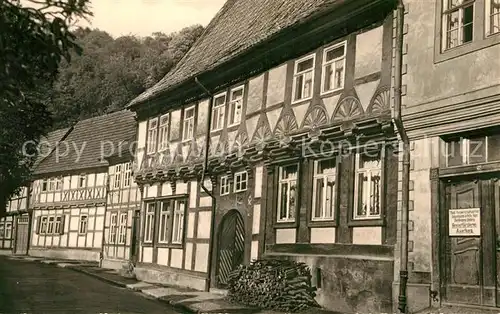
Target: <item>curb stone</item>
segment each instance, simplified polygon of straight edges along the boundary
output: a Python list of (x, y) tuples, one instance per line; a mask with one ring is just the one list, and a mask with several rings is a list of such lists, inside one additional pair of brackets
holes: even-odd
[(85, 274), (100, 280), (107, 283), (111, 284), (115, 286), (123, 288), (127, 288), (126, 286), (127, 284), (103, 277), (93, 273), (74, 266), (70, 266), (65, 268), (70, 269), (77, 272)]

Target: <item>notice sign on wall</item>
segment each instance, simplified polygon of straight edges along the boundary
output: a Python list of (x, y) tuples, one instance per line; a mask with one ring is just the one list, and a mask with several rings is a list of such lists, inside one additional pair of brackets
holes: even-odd
[(480, 208), (469, 208), (465, 209), (453, 209), (449, 210), (449, 236), (480, 236)]

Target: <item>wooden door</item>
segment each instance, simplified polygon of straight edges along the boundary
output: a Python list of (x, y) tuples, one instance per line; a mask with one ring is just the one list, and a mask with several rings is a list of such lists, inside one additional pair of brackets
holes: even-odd
[[(451, 183), (446, 186), (446, 204), (442, 217), (444, 235), (440, 235), (444, 238), (444, 254), (443, 258), (445, 275), (444, 280), (444, 301), (450, 303), (458, 303), (475, 305), (496, 306), (496, 257), (494, 253), (495, 227), (494, 220), (494, 192), (492, 180), (486, 179), (484, 180), (464, 181)], [(456, 209), (472, 209), (479, 208), (480, 225), (479, 235), (463, 235), (457, 236), (450, 232), (450, 213)]]
[(140, 243), (139, 245), (140, 237), (140, 210), (135, 210), (132, 222), (132, 230), (131, 247), (130, 254), (131, 254), (130, 258), (133, 263), (137, 263), (138, 262)]
[(240, 213), (235, 210), (230, 210), (223, 218), (219, 228), (218, 245), (217, 274), (217, 280), (216, 280), (218, 287), (223, 288), (228, 284), (228, 275), (238, 266), (243, 263), (244, 259), (245, 238), (244, 233), (245, 232), (243, 219)]
[(28, 252), (28, 248), (29, 226), (29, 218), (26, 216), (22, 216), (17, 218), (17, 225), (15, 237), (15, 254), (19, 254), (26, 255)]

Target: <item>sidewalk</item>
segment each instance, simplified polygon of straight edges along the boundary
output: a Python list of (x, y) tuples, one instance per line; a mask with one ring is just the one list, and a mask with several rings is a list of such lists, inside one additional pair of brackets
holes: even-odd
[[(99, 268), (97, 262), (58, 260), (21, 256), (10, 256), (9, 258), (14, 259), (40, 262), (70, 269), (93, 277), (119, 287), (129, 289), (140, 293), (149, 298), (156, 299), (172, 306), (183, 313), (239, 313), (244, 314), (248, 313), (263, 314), (276, 314), (284, 312), (269, 311), (230, 303), (222, 294), (218, 294), (171, 286), (152, 284), (121, 276), (118, 271), (114, 270)], [(299, 313), (308, 314), (332, 314), (337, 313), (320, 309), (312, 309)]]

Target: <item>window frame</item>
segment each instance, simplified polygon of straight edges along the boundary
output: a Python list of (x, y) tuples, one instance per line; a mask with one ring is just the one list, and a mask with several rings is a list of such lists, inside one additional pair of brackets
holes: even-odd
[(492, 8), (492, 2), (496, 0), (485, 0), (485, 23), (486, 23), (485, 27), (486, 37), (493, 36), (500, 33), (500, 21), (498, 27), (498, 31), (494, 32), (492, 32), (492, 16), (498, 16), (498, 19), (500, 19), (500, 11), (496, 13), (492, 14), (491, 12)]
[(41, 187), (41, 189), (40, 187), (41, 192), (49, 192), (49, 180), (47, 179), (42, 179), (40, 183)]
[[(170, 121), (170, 113), (167, 113), (160, 116), (158, 122), (158, 152), (160, 152), (164, 151), (169, 148), (169, 143)], [(162, 124), (162, 120), (165, 119), (166, 117), (166, 122)]]
[[(243, 102), (245, 90), (245, 86), (241, 85), (230, 90), (229, 96), (228, 109), (228, 127), (236, 126), (240, 124), (241, 124), (241, 120), (243, 115)], [(240, 113), (239, 118), (236, 122), (235, 115), (237, 111), (236, 110), (236, 105), (239, 101), (240, 107)], [(241, 91), (241, 97), (236, 99), (233, 99), (233, 93), (240, 91)], [(234, 111), (231, 111), (233, 106), (234, 106)]]
[[(147, 245), (148, 244), (152, 245), (153, 243), (155, 230), (156, 202), (146, 202), (144, 226), (143, 239), (143, 243)], [(151, 206), (149, 205), (153, 205), (151, 211)]]
[(446, 50), (443, 49), (443, 43), (445, 40), (443, 37), (444, 32), (443, 23), (443, 12), (444, 4), (443, 0), (439, 0), (435, 2), (435, 27), (434, 50), (434, 63), (436, 64), (492, 46), (500, 44), (500, 32), (488, 35), (487, 26), (487, 20), (485, 16), (486, 12), (486, 0), (475, 0), (474, 16), (473, 37), (472, 41), (462, 45)]
[[(148, 247), (177, 248), (179, 249), (184, 248), (186, 241), (186, 227), (189, 205), (189, 195), (184, 194), (182, 195), (178, 195), (166, 197), (149, 199), (144, 202), (147, 204), (153, 204), (154, 210), (154, 216), (152, 224), (154, 228), (152, 232), (152, 241), (146, 242), (147, 221), (144, 218), (143, 245)], [(161, 238), (163, 228), (166, 227), (162, 223), (162, 216), (166, 217), (165, 223), (167, 224), (166, 240)], [(162, 211), (163, 207), (167, 202), (169, 205), (169, 209), (165, 211)], [(179, 207), (182, 201), (184, 204), (184, 208)]]
[(40, 224), (39, 233), (42, 234), (46, 235), (48, 234), (47, 229), (48, 231), (48, 216), (40, 216)]
[(220, 196), (230, 195), (230, 187), (229, 176), (225, 175), (220, 177)]
[[(438, 0), (442, 2), (441, 19), (442, 23), (441, 36), (442, 43), (441, 44), (441, 51), (443, 52), (466, 45), (470, 43), (474, 42), (477, 36), (476, 25), (475, 27), (477, 17), (475, 13), (478, 5), (476, 0), (463, 0), (463, 3), (460, 4), (453, 8), (445, 8), (445, 3), (448, 4), (451, 0)], [(457, 28), (458, 32), (458, 39), (460, 43), (452, 47), (448, 47), (448, 35), (451, 31), (447, 29), (447, 17), (455, 12), (459, 12), (459, 24)], [(463, 42), (463, 31), (464, 25), (462, 24), (463, 12), (464, 8), (468, 8), (472, 5), (473, 10), (472, 33), (472, 39), (467, 42)]]
[[(226, 112), (225, 114), (227, 102), (227, 92), (225, 91), (213, 96), (212, 120), (211, 123), (211, 132), (216, 132), (221, 130), (224, 128), (226, 117)], [(221, 104), (216, 106), (215, 104), (217, 99), (222, 98), (220, 97), (224, 97), (224, 103)], [(217, 123), (218, 128), (214, 128), (215, 124), (214, 123), (214, 119), (216, 119), (216, 117), (220, 118), (218, 125)], [(219, 113), (219, 110), (222, 111), (222, 115), (216, 115), (215, 112)]]
[[(316, 65), (316, 52), (305, 56), (298, 59), (294, 62), (294, 66), (292, 86), (292, 104), (294, 104), (312, 99), (314, 92), (315, 67)], [(295, 98), (296, 92), (297, 77), (302, 76), (311, 71), (311, 91), (309, 96), (298, 99)], [(314, 60), (311, 69), (299, 72), (297, 71), (299, 63), (306, 61), (310, 59)], [(302, 86), (302, 90), (305, 88)]]
[[(322, 158), (312, 160), (312, 183), (313, 187), (312, 191), (311, 207), (311, 211), (308, 216), (309, 218), (309, 224), (313, 225), (318, 224), (326, 224), (330, 225), (332, 224), (336, 225), (338, 219), (337, 218), (340, 211), (340, 180), (342, 180), (340, 170), (341, 159), (339, 155), (336, 155), (332, 157)], [(332, 218), (318, 217), (314, 216), (316, 210), (315, 205), (316, 205), (316, 201), (317, 181), (320, 179), (326, 180), (324, 179), (330, 177), (333, 175), (318, 174), (317, 171), (320, 162), (329, 160), (333, 160), (335, 164), (334, 183), (335, 181), (334, 192), (334, 198), (332, 202), (333, 209), (332, 210)]]
[[(126, 212), (120, 212), (119, 214), (118, 223), (117, 242), (117, 244), (122, 245), (126, 245), (127, 235), (128, 217), (128, 213)], [(125, 220), (122, 219), (125, 218)]]
[(12, 239), (13, 235), (12, 231), (13, 227), (13, 223), (11, 222), (5, 222), (5, 239)]
[(111, 244), (117, 244), (118, 236), (117, 238), (118, 228), (118, 213), (116, 212), (112, 212), (110, 215), (110, 224), (109, 237), (108, 242)]
[(88, 183), (88, 176), (85, 174), (80, 174), (78, 177), (77, 188), (86, 188)]
[[(181, 141), (183, 143), (189, 142), (194, 138), (195, 128), (195, 122), (196, 110), (195, 105), (192, 105), (192, 106), (184, 108), (183, 111), (182, 134)], [(186, 113), (192, 111), (192, 116), (186, 119)], [(189, 131), (186, 135), (186, 130), (190, 130), (190, 134)]]
[[(234, 174), (234, 193), (238, 193), (247, 191), (248, 189), (248, 172), (246, 171), (239, 171)], [(241, 179), (244, 175), (245, 179), (246, 180), (241, 180), (238, 184), (238, 178), (239, 179)], [(245, 187), (243, 189), (242, 186), (244, 182)], [(239, 183), (240, 184), (240, 188), (238, 190), (238, 185)]]
[[(151, 155), (156, 153), (158, 144), (158, 133), (159, 119), (160, 118), (156, 117), (148, 120), (147, 129), (147, 134), (146, 151), (146, 155)], [(154, 123), (156, 123), (154, 127), (150, 126)]]
[(53, 235), (51, 234), (55, 234), (54, 233), (55, 217), (51, 215), (52, 216), (48, 216), (47, 225), (47, 229), (46, 234)]
[(4, 222), (0, 222), (0, 239), (5, 239), (5, 224)]
[[(88, 227), (89, 215), (87, 214), (81, 214), (79, 218), (78, 230), (78, 234), (81, 235), (86, 235), (88, 232)], [(84, 226), (84, 229), (82, 229), (82, 226)]]
[(122, 169), (122, 164), (118, 164), (114, 166), (113, 183), (112, 189), (114, 190), (119, 189), (122, 187), (122, 174), (123, 176)]
[(128, 162), (124, 164), (123, 165), (125, 169), (124, 170), (123, 181), (124, 179), (122, 186), (124, 188), (130, 187), (131, 186), (132, 174), (132, 163), (130, 162)]
[[(323, 49), (322, 65), (321, 72), (322, 70), (321, 77), (321, 90), (320, 95), (322, 96), (330, 94), (338, 91), (344, 89), (345, 85), (346, 69), (347, 45), (347, 40), (331, 45)], [(326, 67), (329, 65), (334, 64), (341, 59), (343, 60), (342, 86), (329, 90), (325, 90), (325, 86), (326, 82), (325, 78), (326, 72)], [(344, 47), (344, 52), (341, 58), (334, 59), (327, 61), (326, 58), (328, 52), (337, 49), (342, 46)]]
[[(350, 220), (349, 225), (383, 225), (385, 214), (385, 195), (386, 191), (385, 182), (385, 146), (379, 150), (374, 150), (362, 153), (358, 152), (354, 153), (352, 157), (353, 161), (352, 173), (353, 173), (352, 179), (353, 185), (351, 207), (349, 211)], [(367, 153), (371, 155), (377, 153), (380, 160), (380, 174), (379, 207), (380, 207), (378, 216), (359, 216), (357, 213), (357, 208), (359, 202), (358, 187), (359, 173), (372, 169), (370, 168), (360, 168), (358, 167), (361, 156), (367, 155)]]
[[(298, 221), (297, 217), (300, 199), (300, 188), (299, 184), (301, 175), (301, 162), (292, 162), (294, 163), (289, 163), (278, 166), (277, 173), (277, 194), (276, 192), (277, 197), (276, 199), (277, 203), (275, 209), (276, 219), (273, 221), (278, 225), (293, 224), (295, 225)], [(290, 183), (295, 181), (296, 195), (295, 203), (295, 207), (293, 210), (293, 219), (280, 219), (281, 201), (281, 196), (282, 184), (286, 183), (288, 186), (287, 190), (289, 194), (290, 188)], [(296, 165), (297, 169), (297, 175), (295, 179), (282, 179), (282, 175), (283, 169)], [(287, 211), (289, 216), (292, 211), (289, 208)]]

